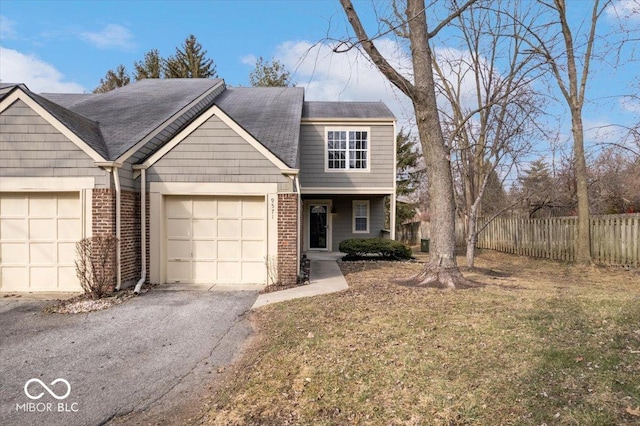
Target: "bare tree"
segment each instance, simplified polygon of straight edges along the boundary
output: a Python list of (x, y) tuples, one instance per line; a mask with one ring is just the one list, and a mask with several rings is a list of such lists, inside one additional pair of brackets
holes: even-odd
[(522, 40), (528, 28), (520, 22), (536, 19), (527, 16), (518, 1), (501, 2), (501, 9), (512, 9), (512, 15), (521, 15), (519, 21), (512, 20), (507, 14), (477, 4), (469, 7), (466, 13), (457, 17), (452, 23), (458, 31), (461, 45), (453, 56), (448, 49), (436, 57), (433, 65), (438, 77), (438, 88), (445, 101), (441, 113), (444, 118), (447, 143), (452, 149), (454, 172), (460, 185), (456, 185), (459, 211), (465, 220), (467, 251), (467, 267), (474, 267), (475, 249), (478, 234), (477, 219), (481, 215), (484, 196), (491, 178), (494, 184), (497, 177), (506, 178), (515, 164), (531, 151), (531, 141), (541, 132), (536, 120), (541, 114), (542, 96), (534, 90), (533, 81), (540, 76), (539, 68), (527, 51), (528, 47)]
[(401, 74), (380, 52), (376, 46), (376, 38), (369, 36), (362, 23), (359, 16), (350, 0), (340, 0), (345, 13), (356, 37), (356, 42), (345, 42), (336, 48), (336, 51), (357, 47), (362, 49), (374, 64), (386, 78), (412, 101), (416, 118), (416, 122), (427, 169), (431, 216), (431, 234), (432, 246), (431, 259), (422, 272), (411, 280), (416, 284), (452, 288), (470, 283), (461, 274), (457, 265), (455, 254), (455, 205), (450, 156), (450, 150), (445, 141), (441, 126), (436, 96), (433, 65), (433, 54), (429, 41), (468, 8), (476, 0), (470, 0), (459, 7), (454, 7), (448, 16), (440, 21), (430, 31), (427, 22), (427, 12), (432, 10), (426, 7), (424, 0), (407, 0), (405, 10), (401, 11), (395, 2), (394, 7), (397, 16), (401, 17), (401, 24), (391, 29), (407, 37), (410, 45), (413, 70), (413, 81)]
[(573, 160), (575, 165), (578, 222), (576, 263), (583, 265), (591, 265), (591, 257), (589, 227), (589, 205), (587, 175), (587, 168), (584, 143), (583, 109), (591, 62), (593, 58), (597, 24), (612, 0), (593, 0), (591, 4), (591, 14), (585, 33), (575, 32), (569, 21), (570, 14), (564, 0), (554, 0), (550, 2), (539, 0), (541, 7), (551, 12), (549, 20), (543, 27), (530, 27), (527, 40), (534, 54), (542, 59), (542, 63), (548, 66), (560, 91), (570, 110), (573, 145)]

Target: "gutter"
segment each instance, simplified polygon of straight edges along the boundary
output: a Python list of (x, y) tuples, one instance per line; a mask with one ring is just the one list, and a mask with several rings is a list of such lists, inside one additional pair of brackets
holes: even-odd
[(112, 170), (115, 184), (116, 194), (116, 236), (117, 240), (116, 259), (116, 270), (117, 274), (116, 285), (115, 291), (119, 291), (121, 288), (121, 219), (121, 191), (119, 175), (117, 167), (113, 167)]
[(141, 215), (141, 277), (134, 289), (134, 294), (139, 295), (142, 286), (146, 280), (146, 168), (141, 168), (141, 209), (140, 207)]
[(296, 253), (297, 277), (301, 276), (300, 275), (300, 266), (301, 244), (301, 229), (303, 228), (301, 222), (302, 212), (301, 214), (302, 204), (302, 199), (301, 195), (299, 179), (299, 175), (297, 173), (294, 177), (294, 183), (298, 198), (297, 215), (297, 225), (298, 229), (296, 230), (297, 242), (296, 240), (297, 248)]

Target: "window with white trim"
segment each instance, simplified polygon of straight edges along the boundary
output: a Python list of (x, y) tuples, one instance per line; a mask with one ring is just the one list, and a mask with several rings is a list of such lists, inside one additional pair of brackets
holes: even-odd
[(353, 233), (369, 233), (370, 211), (369, 204), (369, 200), (355, 200), (352, 205), (353, 217)]
[(369, 130), (327, 130), (327, 161), (326, 166), (327, 170), (369, 170), (369, 144), (368, 140)]

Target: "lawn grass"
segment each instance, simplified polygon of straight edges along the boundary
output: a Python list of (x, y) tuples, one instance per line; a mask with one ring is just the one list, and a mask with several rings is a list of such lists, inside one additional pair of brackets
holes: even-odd
[(238, 424), (487, 425), (603, 425), (640, 424), (640, 272), (615, 269), (582, 269), (562, 263), (487, 252), (479, 254), (476, 271), (466, 271), (464, 275), (487, 285), (477, 288), (453, 291), (406, 287), (394, 283), (392, 279), (419, 271), (420, 263), (365, 262), (343, 263), (342, 268), (351, 289), (340, 293), (282, 303), (262, 308), (252, 314), (258, 336), (229, 377), (228, 381), (208, 400), (209, 409), (200, 420), (206, 424)]

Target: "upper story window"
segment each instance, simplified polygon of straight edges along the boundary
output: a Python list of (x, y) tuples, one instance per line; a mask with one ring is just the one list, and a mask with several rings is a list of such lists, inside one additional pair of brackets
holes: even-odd
[(369, 170), (369, 130), (358, 129), (356, 130), (327, 130), (326, 170)]

